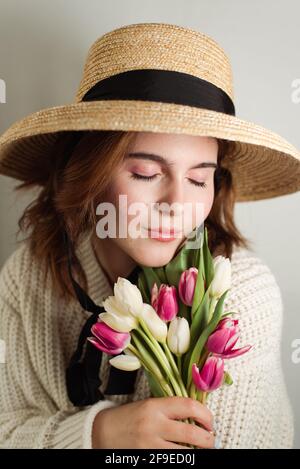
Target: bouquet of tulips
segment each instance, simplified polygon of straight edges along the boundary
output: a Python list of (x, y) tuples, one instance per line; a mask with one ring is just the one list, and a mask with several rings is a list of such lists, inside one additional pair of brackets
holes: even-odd
[(188, 249), (186, 244), (166, 266), (155, 268), (142, 266), (137, 286), (120, 276), (114, 286), (114, 296), (110, 296), (102, 303), (106, 312), (100, 313), (98, 322), (91, 327), (92, 336), (88, 339), (103, 352), (115, 356), (109, 360), (111, 365), (123, 370), (131, 371), (143, 367), (148, 379), (152, 395), (156, 397), (167, 396), (182, 396), (196, 398), (204, 404), (209, 393), (224, 385), (232, 385), (232, 380), (225, 368), (225, 361), (246, 353), (252, 345), (236, 348), (239, 335), (238, 319), (233, 319), (235, 312), (223, 312), (223, 304), (231, 283), (231, 264), (229, 259), (222, 256), (212, 257), (208, 247), (207, 230), (205, 226), (200, 245), (197, 249)]

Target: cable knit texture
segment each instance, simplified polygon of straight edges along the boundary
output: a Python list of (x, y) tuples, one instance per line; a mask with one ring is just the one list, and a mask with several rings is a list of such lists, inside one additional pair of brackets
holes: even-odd
[[(102, 409), (149, 397), (150, 391), (143, 368), (138, 370), (135, 393), (128, 395), (111, 395), (91, 406), (74, 407), (68, 398), (65, 381), (65, 370), (70, 358), (76, 347), (80, 330), (89, 315), (75, 299), (67, 302), (58, 299), (51, 285), (50, 277), (44, 282), (41, 264), (30, 255), (28, 244), (25, 240), (9, 257), (2, 268), (0, 275), (0, 337), (6, 344), (5, 363), (0, 363), (0, 448), (91, 448), (92, 425), (95, 417)], [(238, 312), (241, 331), (240, 345), (252, 344), (253, 348), (245, 355), (226, 361), (226, 367), (234, 381), (233, 385), (220, 388), (209, 395), (207, 405), (213, 413), (222, 448), (293, 448), (294, 422), (281, 364), (281, 350), (283, 311), (281, 292), (274, 276), (267, 265), (253, 253), (243, 248), (234, 248), (232, 259), (232, 286), (225, 300), (225, 310)], [(88, 292), (97, 304), (101, 304), (102, 299), (113, 293), (104, 273), (95, 258), (90, 237), (86, 237), (78, 247), (78, 254), (88, 279)], [(103, 354), (100, 375), (102, 381), (101, 392), (105, 390), (109, 369), (108, 356)]]

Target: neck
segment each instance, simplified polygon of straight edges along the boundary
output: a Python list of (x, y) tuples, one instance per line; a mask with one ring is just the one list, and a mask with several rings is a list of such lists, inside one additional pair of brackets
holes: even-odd
[(115, 243), (110, 238), (100, 239), (94, 234), (92, 237), (92, 244), (96, 254), (96, 256), (100, 265), (110, 282), (112, 287), (117, 281), (118, 277), (122, 277), (126, 278), (137, 264), (133, 259), (129, 256)]

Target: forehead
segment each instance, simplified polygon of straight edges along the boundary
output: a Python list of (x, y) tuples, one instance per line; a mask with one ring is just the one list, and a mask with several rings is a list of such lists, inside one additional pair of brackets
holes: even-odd
[(136, 132), (136, 136), (132, 143), (133, 147), (141, 145), (161, 145), (161, 144), (170, 146), (175, 145), (186, 145), (199, 147), (204, 146), (212, 146), (217, 145), (217, 139), (213, 137), (192, 135), (184, 134), (171, 133), (149, 132)]
[(135, 154), (142, 158), (143, 153), (145, 155), (145, 159), (149, 159), (145, 154), (154, 155), (153, 160), (162, 163), (165, 161), (171, 164), (179, 161), (186, 162), (217, 162), (218, 144), (217, 139), (210, 137), (194, 136), (183, 134), (174, 134), (145, 132), (138, 132), (136, 137), (130, 146), (127, 153), (128, 156)]

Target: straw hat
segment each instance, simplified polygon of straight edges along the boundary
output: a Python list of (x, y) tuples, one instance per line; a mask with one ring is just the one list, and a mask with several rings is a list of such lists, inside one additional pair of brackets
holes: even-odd
[(235, 114), (231, 64), (223, 49), (211, 38), (196, 30), (166, 23), (137, 23), (114, 29), (97, 39), (89, 49), (80, 85), (74, 103), (43, 109), (29, 115), (10, 126), (0, 138), (0, 173), (22, 180), (27, 180), (37, 167), (46, 167), (46, 159), (50, 158), (54, 142), (62, 131), (87, 130), (114, 130), (163, 132), (215, 137), (230, 141), (229, 150), (224, 164), (232, 171), (237, 193), (237, 201), (259, 200), (300, 191), (300, 152), (280, 136), (254, 123), (239, 119)]

